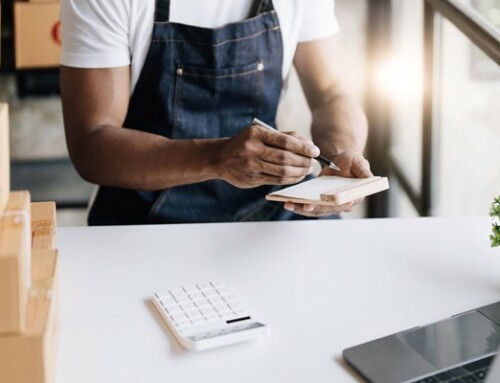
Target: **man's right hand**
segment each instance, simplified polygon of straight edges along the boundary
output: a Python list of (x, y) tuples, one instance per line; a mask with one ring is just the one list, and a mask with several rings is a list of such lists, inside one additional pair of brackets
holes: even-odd
[(320, 151), (312, 142), (307, 140), (295, 132), (285, 133), (268, 129), (257, 125), (252, 125), (233, 138), (227, 139), (219, 155), (218, 168), (222, 178), (234, 186), (241, 188), (251, 188), (266, 185), (289, 185), (299, 182), (307, 175), (312, 172), (315, 157), (319, 155)]

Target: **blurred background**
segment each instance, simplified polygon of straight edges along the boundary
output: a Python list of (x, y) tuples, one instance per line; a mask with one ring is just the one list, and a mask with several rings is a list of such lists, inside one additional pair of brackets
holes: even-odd
[[(370, 135), (367, 155), (375, 174), (390, 176), (391, 191), (369, 198), (346, 218), (374, 217), (453, 216), (486, 215), (494, 196), (500, 195), (500, 0), (336, 0), (337, 14), (341, 28), (340, 37), (347, 53), (351, 80), (357, 96), (367, 112), (370, 125)], [(60, 225), (85, 225), (86, 208), (94, 187), (80, 179), (69, 161), (65, 143), (60, 100), (58, 93), (58, 58), (60, 46), (59, 2), (50, 0), (25, 2), (2, 0), (1, 5), (0, 101), (10, 105), (11, 157), (12, 190), (29, 189), (33, 200), (55, 200), (58, 205), (58, 220)], [(280, 108), (278, 122), (281, 130), (298, 130), (307, 136), (311, 118), (296, 75), (291, 73)]]

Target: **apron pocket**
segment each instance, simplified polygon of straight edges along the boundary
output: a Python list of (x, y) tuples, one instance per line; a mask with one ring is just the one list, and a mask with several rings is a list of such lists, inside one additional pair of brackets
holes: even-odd
[(253, 63), (237, 67), (217, 69), (200, 67), (178, 64), (176, 71), (174, 110), (172, 138), (181, 139), (233, 137), (250, 124), (253, 118), (260, 115), (263, 81), (264, 64), (261, 60)]

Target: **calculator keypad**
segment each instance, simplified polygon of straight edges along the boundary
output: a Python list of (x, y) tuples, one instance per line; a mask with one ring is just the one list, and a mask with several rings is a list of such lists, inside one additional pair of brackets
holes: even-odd
[(227, 324), (236, 322), (240, 319), (245, 320), (250, 319), (245, 308), (223, 282), (211, 282), (201, 284), (191, 285), (181, 288), (172, 289), (161, 293), (157, 293), (156, 297), (175, 326), (180, 333), (189, 333), (197, 327), (201, 325), (215, 323), (223, 321)]

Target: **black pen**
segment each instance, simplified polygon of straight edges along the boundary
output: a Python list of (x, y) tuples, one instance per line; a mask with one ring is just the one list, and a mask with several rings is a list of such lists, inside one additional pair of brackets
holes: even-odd
[[(319, 162), (323, 165), (337, 171), (341, 171), (341, 169), (331, 161), (321, 155), (318, 155), (320, 156), (313, 158)], [(254, 118), (252, 122), (253, 125), (258, 125), (272, 130), (276, 130), (274, 128), (256, 118)]]

